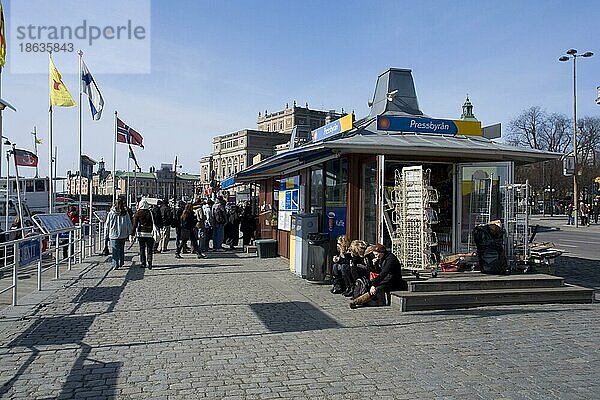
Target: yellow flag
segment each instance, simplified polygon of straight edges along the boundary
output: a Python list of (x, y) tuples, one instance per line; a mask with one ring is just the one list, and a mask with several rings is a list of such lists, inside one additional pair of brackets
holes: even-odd
[(6, 49), (5, 30), (4, 17), (3, 13), (3, 9), (1, 1), (0, 2), (0, 68), (4, 66), (6, 61)]
[(75, 106), (77, 104), (75, 102), (62, 80), (61, 75), (56, 68), (54, 64), (52, 59), (50, 57), (49, 64), (49, 75), (50, 103), (52, 106), (71, 107)]

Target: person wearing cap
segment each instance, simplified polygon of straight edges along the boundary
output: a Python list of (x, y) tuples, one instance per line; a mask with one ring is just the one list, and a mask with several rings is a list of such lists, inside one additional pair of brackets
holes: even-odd
[(371, 285), (369, 291), (353, 300), (350, 304), (350, 308), (355, 308), (359, 305), (363, 305), (367, 303), (373, 298), (379, 294), (387, 293), (394, 290), (405, 290), (406, 286), (406, 282), (402, 279), (400, 262), (397, 257), (382, 244), (375, 244), (372, 248), (372, 252), (374, 256), (374, 262), (379, 270), (379, 274), (373, 276), (370, 283)]

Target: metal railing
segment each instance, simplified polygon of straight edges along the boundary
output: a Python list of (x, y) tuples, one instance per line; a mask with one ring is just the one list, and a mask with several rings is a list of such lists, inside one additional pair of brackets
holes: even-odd
[[(54, 279), (59, 279), (62, 266), (66, 265), (67, 270), (71, 270), (74, 263), (80, 263), (86, 258), (98, 253), (104, 246), (105, 233), (103, 224), (95, 222), (90, 224), (77, 225), (47, 234), (37, 232), (31, 227), (11, 230), (0, 234), (5, 235), (5, 239), (13, 239), (0, 243), (0, 274), (3, 278), (9, 270), (12, 275), (12, 284), (6, 287), (0, 287), (0, 295), (12, 289), (12, 306), (18, 305), (18, 274), (33, 264), (37, 262), (37, 290), (42, 291), (42, 275), (53, 267), (55, 271)], [(2, 278), (0, 283), (4, 283)]]

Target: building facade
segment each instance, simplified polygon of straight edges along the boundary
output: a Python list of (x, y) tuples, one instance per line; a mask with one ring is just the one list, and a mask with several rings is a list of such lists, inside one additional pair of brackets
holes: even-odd
[[(288, 149), (294, 127), (302, 126), (304, 132), (309, 132), (345, 115), (343, 110), (339, 114), (335, 110), (325, 111), (308, 109), (308, 104), (303, 107), (298, 107), (295, 101), (291, 107), (287, 104), (284, 110), (272, 113), (267, 112), (258, 114), (256, 130), (246, 129), (213, 138), (213, 149), (210, 155), (200, 158), (200, 181), (205, 191), (210, 187), (234, 175), (250, 166), (283, 150)], [(295, 137), (296, 141), (304, 141), (308, 138), (301, 138)]]
[(277, 132), (269, 132), (245, 129), (239, 131), (213, 138), (213, 150), (210, 156), (203, 157), (200, 161), (200, 181), (205, 189), (211, 185), (211, 181), (220, 182), (252, 165), (256, 159), (264, 159), (274, 154), (274, 146), (290, 141), (290, 134)]
[(297, 106), (295, 100), (291, 108), (287, 103), (284, 110), (272, 113), (265, 112), (264, 114), (259, 113), (257, 121), (257, 129), (261, 131), (274, 132), (280, 132), (291, 133), (292, 129), (297, 125), (307, 125), (311, 131), (339, 118), (345, 114), (342, 108), (342, 113), (338, 113), (334, 110), (326, 111), (309, 109), (307, 103), (304, 108)]
[[(112, 172), (104, 170), (104, 163), (100, 162), (98, 171), (92, 175), (92, 195), (112, 195), (115, 187), (117, 196), (128, 193), (128, 183), (131, 200), (138, 196), (164, 198), (174, 198), (174, 187), (178, 188), (175, 196), (179, 199), (185, 198), (189, 199), (193, 198), (199, 185), (199, 176), (185, 173), (177, 173), (176, 179), (172, 164), (162, 164), (158, 171), (152, 166), (149, 172), (138, 172), (116, 171), (116, 184)], [(79, 175), (69, 175), (67, 189), (69, 195), (79, 195)], [(87, 178), (82, 177), (81, 195), (89, 195), (89, 184)]]

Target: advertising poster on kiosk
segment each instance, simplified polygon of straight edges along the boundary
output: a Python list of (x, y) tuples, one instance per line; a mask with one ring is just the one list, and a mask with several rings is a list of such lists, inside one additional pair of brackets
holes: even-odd
[(324, 222), (324, 232), (329, 233), (330, 240), (334, 240), (341, 235), (346, 235), (346, 219), (347, 207), (327, 207), (326, 210)]
[(278, 229), (288, 231), (291, 229), (291, 216), (296, 214), (299, 210), (299, 176), (295, 176), (286, 178), (279, 181), (279, 200), (278, 223)]

